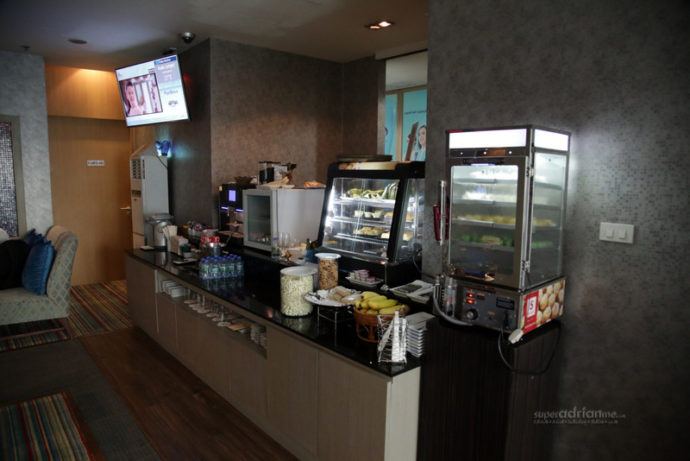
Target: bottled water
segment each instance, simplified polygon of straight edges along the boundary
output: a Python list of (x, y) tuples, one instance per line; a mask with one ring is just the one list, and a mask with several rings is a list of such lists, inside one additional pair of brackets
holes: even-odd
[(209, 278), (209, 270), (208, 259), (206, 258), (202, 258), (199, 263), (199, 275), (202, 280), (208, 280)]
[(217, 280), (220, 279), (221, 274), (220, 273), (221, 269), (219, 260), (217, 258), (213, 258), (211, 261), (211, 277), (209, 277), (213, 280)]
[(235, 278), (236, 276), (236, 266), (235, 255), (230, 255), (227, 260), (228, 270), (227, 274), (227, 278)]
[(238, 256), (237, 257), (235, 264), (235, 268), (236, 278), (240, 278), (244, 277), (244, 265), (242, 257)]

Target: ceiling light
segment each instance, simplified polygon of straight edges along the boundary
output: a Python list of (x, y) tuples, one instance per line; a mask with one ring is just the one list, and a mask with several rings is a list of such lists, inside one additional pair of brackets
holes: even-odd
[(372, 30), (377, 30), (381, 29), (386, 28), (393, 25), (394, 23), (390, 21), (386, 20), (382, 20), (378, 22), (365, 25), (364, 27), (369, 29)]
[(84, 45), (88, 43), (86, 40), (75, 38), (70, 38), (67, 40), (71, 43), (79, 45)]

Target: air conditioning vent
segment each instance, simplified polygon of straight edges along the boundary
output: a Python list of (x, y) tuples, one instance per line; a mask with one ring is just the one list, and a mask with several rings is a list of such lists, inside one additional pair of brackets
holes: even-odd
[(141, 180), (145, 179), (145, 164), (144, 159), (140, 158), (134, 158), (130, 160), (130, 175), (131, 179), (137, 179)]

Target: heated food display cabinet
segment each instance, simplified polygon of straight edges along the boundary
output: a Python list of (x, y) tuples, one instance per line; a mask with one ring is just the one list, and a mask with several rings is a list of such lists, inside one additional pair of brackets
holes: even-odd
[(567, 132), (531, 126), (518, 127), (478, 130), (455, 130), (447, 132), (447, 176), (441, 186), (447, 190), (448, 205), (446, 209), (448, 228), (445, 274), (458, 282), (451, 314), (462, 321), (496, 329), (529, 331), (562, 315), (566, 281), (562, 277), (563, 242), (569, 145), (570, 137)]
[(424, 197), (424, 162), (359, 162), (355, 163), (335, 163), (329, 166), (327, 187), (319, 232), (320, 251), (335, 252), (342, 256), (339, 263), (340, 270), (345, 272), (360, 269), (367, 269), (371, 275), (391, 286), (413, 280), (418, 277), (419, 255), (421, 251)]

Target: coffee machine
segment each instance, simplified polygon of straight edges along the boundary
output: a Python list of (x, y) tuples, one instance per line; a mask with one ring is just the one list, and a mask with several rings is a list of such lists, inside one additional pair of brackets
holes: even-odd
[(242, 184), (235, 182), (223, 184), (219, 187), (219, 233), (228, 244), (235, 246), (242, 246), (244, 233), (244, 214), (242, 208), (242, 196), (244, 190), (257, 188), (255, 184)]

